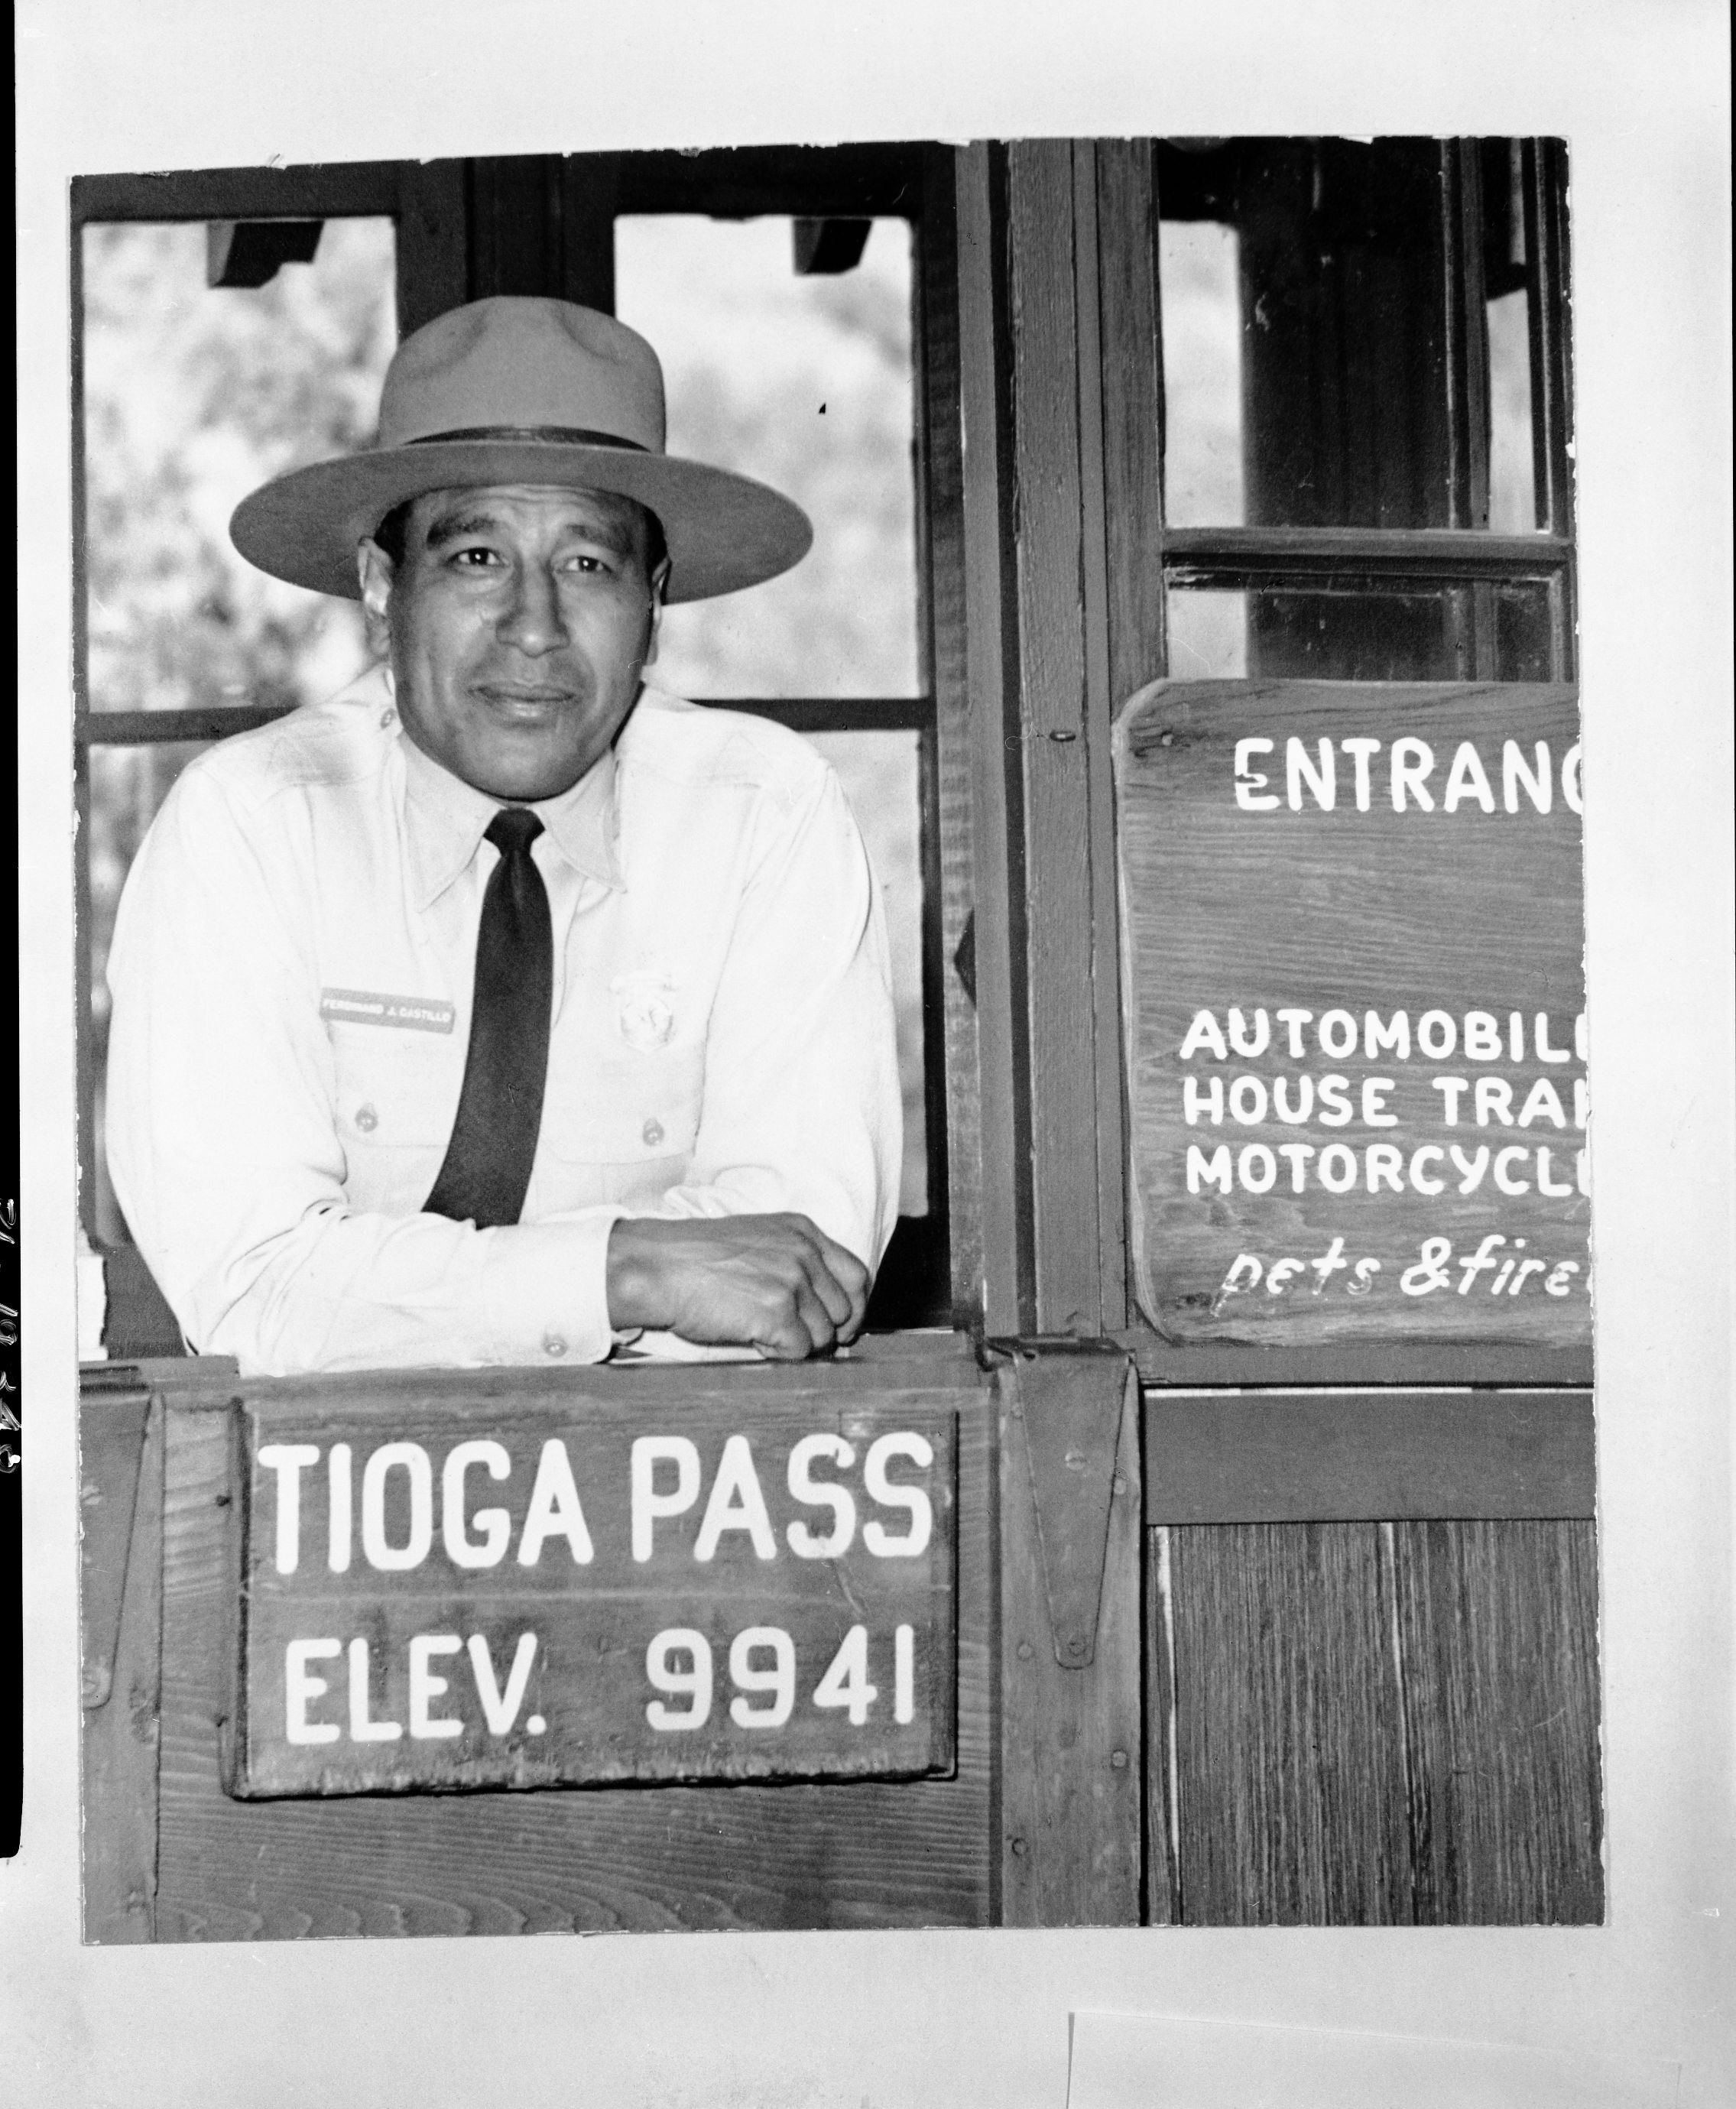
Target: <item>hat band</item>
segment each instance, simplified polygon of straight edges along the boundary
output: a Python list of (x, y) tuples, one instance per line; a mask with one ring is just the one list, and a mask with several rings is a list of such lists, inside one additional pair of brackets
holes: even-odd
[(491, 427), (457, 429), (414, 436), (403, 444), (409, 445), (484, 441), (599, 445), (641, 452), (651, 451), (640, 443), (613, 433), (583, 428), (539, 426), (536, 427)]

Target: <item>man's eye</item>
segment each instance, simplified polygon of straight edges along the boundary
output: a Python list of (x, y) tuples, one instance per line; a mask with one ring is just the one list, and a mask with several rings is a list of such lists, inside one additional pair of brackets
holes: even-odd
[(497, 553), (485, 545), (475, 545), (459, 549), (453, 553), (451, 562), (457, 567), (466, 568), (482, 568), (495, 566), (500, 561)]
[(607, 559), (594, 553), (576, 553), (566, 558), (563, 568), (587, 576), (596, 576), (606, 574), (609, 568)]

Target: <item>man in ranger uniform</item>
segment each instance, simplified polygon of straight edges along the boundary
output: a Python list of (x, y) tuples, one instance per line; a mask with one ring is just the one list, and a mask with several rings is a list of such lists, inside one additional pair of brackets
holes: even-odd
[(666, 454), (662, 369), (647, 343), (609, 316), (555, 300), (492, 299), (447, 313), (405, 341), (386, 377), (376, 448), (279, 477), (238, 508), (231, 534), (250, 561), (300, 585), (361, 598), (378, 663), (339, 698), (215, 747), (180, 777), (133, 864), (115, 931), (106, 1128), (114, 1185), (134, 1236), (195, 1350), (236, 1355), (246, 1372), (597, 1360), (635, 1337), (653, 1353), (728, 1344), (794, 1359), (853, 1338), (895, 1217), (901, 1131), (892, 998), (879, 900), (860, 838), (832, 772), (796, 737), (760, 719), (692, 706), (644, 685), (664, 603), (740, 589), (789, 568), (811, 539), (801, 510), (757, 482)]

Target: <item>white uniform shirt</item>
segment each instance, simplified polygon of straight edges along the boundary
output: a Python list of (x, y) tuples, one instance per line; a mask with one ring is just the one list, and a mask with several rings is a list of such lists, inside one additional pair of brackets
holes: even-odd
[(605, 1254), (615, 1219), (798, 1210), (874, 1267), (896, 1219), (902, 1116), (888, 955), (877, 892), (857, 828), (833, 773), (807, 745), (776, 725), (645, 690), (613, 750), (568, 793), (534, 806), (545, 825), (531, 852), (549, 891), (554, 942), (554, 1018), (540, 1142), (520, 1224), (485, 1230), (421, 1213), (450, 1141), (467, 1056), (477, 933), (495, 850), (482, 836), (499, 804), (450, 775), (403, 736), (385, 671), (376, 669), (331, 702), (215, 747), (179, 779), (138, 853), (120, 903), (108, 971), (113, 1003), (106, 1120), (113, 1185), (133, 1235), (196, 1350), (235, 1355), (245, 1372), (599, 1360), (611, 1352)]

